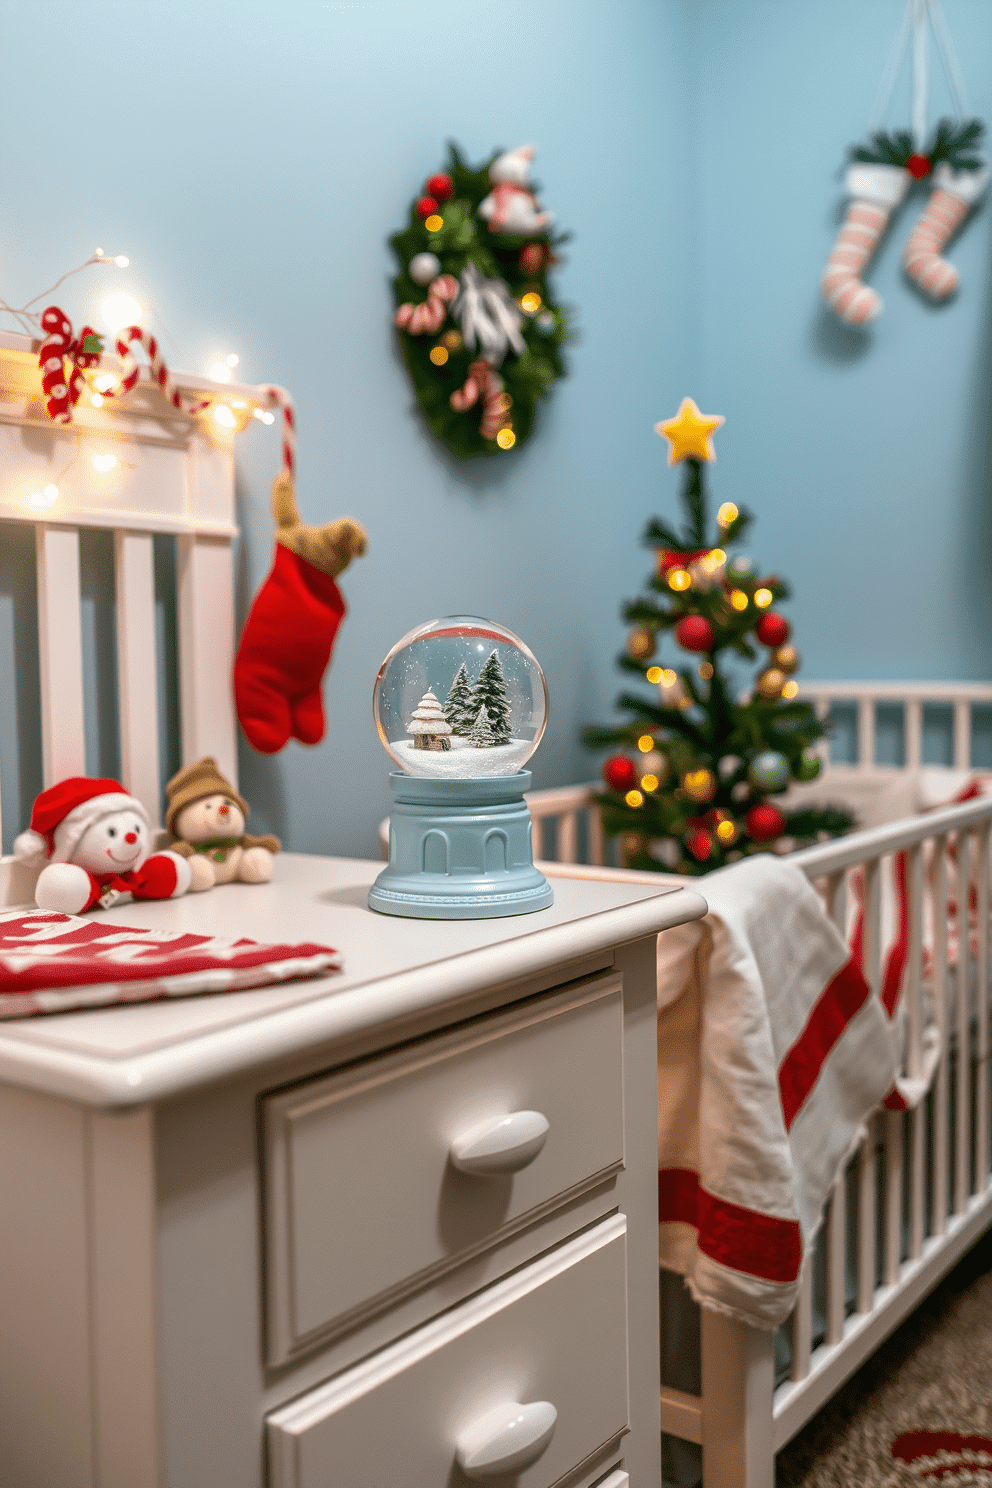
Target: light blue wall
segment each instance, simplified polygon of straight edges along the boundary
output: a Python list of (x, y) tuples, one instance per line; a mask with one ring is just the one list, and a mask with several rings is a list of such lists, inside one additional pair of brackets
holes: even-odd
[[(130, 255), (133, 291), (156, 304), (182, 367), (203, 371), (218, 354), (236, 348), (245, 379), (285, 382), (298, 398), (300, 502), (308, 521), (352, 513), (368, 527), (372, 549), (343, 579), (350, 610), (327, 681), (330, 735), (320, 748), (243, 759), (243, 783), (263, 823), (298, 848), (368, 855), (387, 800), (387, 765), (371, 727), (370, 688), (380, 658), (408, 627), (437, 614), (473, 610), (504, 621), (527, 639), (546, 667), (553, 702), (549, 733), (533, 764), (539, 785), (588, 778), (592, 762), (576, 741), (582, 723), (607, 719), (618, 688), (619, 600), (638, 593), (649, 565), (638, 538), (651, 511), (674, 512), (676, 485), (651, 426), (689, 391), (706, 411), (724, 412), (713, 491), (757, 510), (754, 554), (794, 582), (793, 616), (807, 676), (987, 676), (992, 547), (985, 459), (989, 400), (989, 214), (979, 214), (952, 251), (964, 283), (956, 303), (934, 311), (902, 284), (897, 257), (918, 206), (904, 213), (872, 276), (886, 298), (886, 314), (859, 342), (820, 312), (816, 285), (835, 230), (844, 147), (861, 135), (903, 0), (414, 0), (345, 4), (216, 0), (193, 4), (0, 0), (6, 71), (0, 98), (0, 294), (17, 303), (99, 244)], [(455, 465), (420, 424), (389, 325), (391, 257), (385, 242), (452, 135), (474, 156), (534, 139), (545, 203), (575, 235), (557, 287), (576, 306), (581, 338), (532, 444), (499, 462)], [(242, 616), (271, 559), (268, 484), (279, 463), (277, 433), (255, 428), (239, 440)], [(946, 0), (976, 111), (992, 116), (989, 0)], [(64, 296), (71, 313), (92, 312), (107, 284), (92, 271)], [(0, 562), (0, 640), (13, 629), (7, 601), (19, 560)]]
[[(195, 5), (1, 0), (4, 52), (15, 59), (0, 93), (0, 260), (5, 298), (26, 298), (98, 244), (131, 255), (133, 288), (157, 306), (187, 368), (204, 370), (220, 351), (238, 350), (244, 379), (283, 382), (296, 394), (300, 437), (298, 494), (305, 519), (319, 522), (349, 512), (368, 527), (371, 551), (342, 581), (351, 612), (340, 634), (325, 693), (331, 722), (326, 743), (309, 752), (294, 744), (273, 761), (243, 753), (243, 784), (262, 821), (300, 849), (372, 854), (375, 822), (387, 810), (387, 758), (375, 738), (369, 700), (379, 661), (405, 630), (438, 614), (471, 611), (498, 618), (525, 637), (545, 666), (553, 702), (550, 729), (534, 764), (538, 783), (584, 778), (591, 765), (576, 741), (580, 724), (604, 716), (618, 687), (612, 659), (622, 640), (617, 601), (640, 586), (647, 560), (637, 541), (662, 477), (663, 458), (651, 425), (681, 394), (689, 336), (691, 235), (686, 232), (687, 45), (678, 7), (655, 0), (423, 0), (419, 3), (322, 4), (211, 0)], [(391, 332), (387, 235), (398, 228), (426, 176), (441, 166), (450, 135), (473, 157), (534, 139), (545, 203), (576, 237), (558, 281), (560, 297), (575, 304), (581, 339), (532, 444), (500, 461), (455, 465), (421, 426)], [(277, 433), (256, 427), (238, 443), (243, 547), (238, 581), (242, 612), (267, 570), (272, 549), (267, 487), (279, 464)], [(106, 288), (78, 281), (65, 306), (82, 314)], [(61, 79), (49, 104), (44, 79)]]

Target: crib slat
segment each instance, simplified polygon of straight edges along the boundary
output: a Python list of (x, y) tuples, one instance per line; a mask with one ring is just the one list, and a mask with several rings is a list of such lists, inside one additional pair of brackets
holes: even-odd
[(842, 1171), (832, 1187), (826, 1226), (827, 1265), (826, 1278), (826, 1336), (828, 1345), (841, 1342), (844, 1331), (846, 1308), (846, 1194), (845, 1173)]
[(802, 1273), (798, 1298), (791, 1317), (791, 1338), (792, 1356), (790, 1377), (795, 1383), (804, 1380), (809, 1373), (812, 1339), (812, 1253), (807, 1257)]
[(879, 997), (881, 993), (881, 859), (875, 858), (866, 861), (864, 865), (864, 906), (863, 973), (874, 994)]
[(827, 883), (827, 906), (830, 917), (840, 934), (846, 938), (847, 898), (847, 870), (841, 870), (829, 876)]
[(873, 769), (875, 762), (875, 699), (871, 696), (858, 698), (857, 710), (858, 722), (858, 768), (863, 769)]
[(118, 676), (122, 779), (129, 790), (143, 803), (156, 826), (160, 819), (156, 649), (154, 595), (153, 542), (151, 533), (117, 531), (115, 535)]
[(233, 695), (229, 671), (231, 658), (234, 654), (233, 609), (233, 568), (230, 542), (225, 538), (181, 536), (177, 541), (177, 608), (181, 686), (181, 730), (183, 763), (190, 763), (207, 754), (214, 756), (222, 773), (237, 786), (237, 737)]
[(976, 1143), (976, 1189), (982, 1193), (988, 1185), (990, 1157), (989, 1134), (989, 990), (988, 986), (989, 958), (990, 864), (989, 859), (992, 828), (987, 824), (978, 830), (976, 837), (978, 855), (977, 876), (977, 949), (975, 975), (977, 1003), (976, 1012), (977, 1039), (976, 1098), (977, 1110)]
[(970, 1131), (971, 1109), (971, 1084), (969, 940), (971, 834), (966, 831), (957, 833), (957, 859), (958, 881), (957, 901), (956, 1034), (957, 1049), (955, 1181), (954, 1196), (955, 1213), (962, 1214), (966, 1209), (971, 1187), (971, 1152)]
[(858, 1157), (857, 1302), (858, 1313), (871, 1313), (875, 1293), (876, 1259), (876, 1118), (869, 1118), (866, 1136), (859, 1149)]
[(601, 808), (595, 804), (590, 804), (588, 811), (588, 850), (589, 860), (592, 865), (601, 866), (605, 864), (605, 842)]
[(971, 765), (971, 704), (968, 698), (956, 700), (954, 704), (954, 764), (956, 768), (968, 769)]
[(886, 1285), (893, 1285), (899, 1280), (901, 1261), (903, 1174), (903, 1119), (900, 1111), (885, 1111), (883, 1119), (884, 1158), (884, 1201), (883, 1280)]
[(922, 1103), (911, 1111), (909, 1116), (910, 1160), (910, 1216), (908, 1257), (912, 1260), (918, 1259), (922, 1253), (925, 1227), (924, 1118), (925, 1110)]
[(933, 977), (935, 1012), (940, 1053), (934, 1084), (933, 1113), (933, 1232), (937, 1237), (946, 1231), (948, 1201), (948, 1182), (950, 1157), (948, 1020), (947, 1013), (947, 835), (934, 837), (933, 899), (934, 949)]
[(908, 958), (905, 993), (907, 1001), (907, 1074), (916, 1080), (921, 1076), (923, 1067), (922, 1042), (921, 974), (922, 940), (923, 883), (921, 846), (916, 844), (905, 851), (909, 925)]
[(36, 528), (36, 546), (43, 761), (43, 780), (47, 787), (64, 778), (86, 774), (78, 529), (39, 524)]
[(922, 765), (922, 700), (917, 697), (907, 697), (904, 703), (904, 755), (906, 768), (917, 769)]
[(557, 860), (562, 863), (576, 863), (578, 859), (578, 833), (577, 812), (573, 810), (562, 813), (559, 819), (557, 831), (558, 843)]
[[(817, 717), (822, 721), (828, 721), (831, 713), (831, 703), (829, 698), (818, 696), (813, 699), (813, 704)], [(824, 767), (828, 766), (830, 762), (830, 741), (829, 736), (824, 736), (816, 741), (813, 748), (820, 758)]]

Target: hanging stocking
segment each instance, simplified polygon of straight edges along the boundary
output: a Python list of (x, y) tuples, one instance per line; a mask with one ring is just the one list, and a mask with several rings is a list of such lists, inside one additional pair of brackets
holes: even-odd
[(926, 209), (907, 242), (903, 256), (906, 273), (923, 292), (933, 299), (940, 301), (947, 299), (958, 288), (960, 277), (957, 269), (941, 256), (943, 249), (962, 223), (986, 185), (989, 173), (987, 169), (976, 171), (955, 171), (945, 163), (938, 166), (934, 174), (934, 190)]
[(877, 163), (856, 163), (849, 167), (846, 176), (846, 186), (851, 199), (844, 220), (822, 278), (821, 289), (824, 301), (847, 325), (860, 326), (872, 320), (882, 311), (882, 300), (875, 290), (861, 282), (861, 277), (884, 231), (893, 210), (903, 199), (911, 179), (908, 169)]

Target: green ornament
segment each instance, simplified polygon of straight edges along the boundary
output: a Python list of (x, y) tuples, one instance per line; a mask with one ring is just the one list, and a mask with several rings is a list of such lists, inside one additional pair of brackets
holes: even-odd
[(789, 767), (786, 758), (779, 751), (767, 750), (756, 756), (749, 765), (748, 776), (751, 785), (759, 791), (775, 791), (783, 789), (787, 784), (789, 776)]
[(801, 781), (811, 781), (817, 778), (821, 772), (822, 766), (822, 759), (813, 750), (807, 749), (802, 752), (795, 770), (796, 778)]

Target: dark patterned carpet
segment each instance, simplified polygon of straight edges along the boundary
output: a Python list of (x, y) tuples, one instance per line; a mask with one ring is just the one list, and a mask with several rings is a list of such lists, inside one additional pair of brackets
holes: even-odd
[(939, 1288), (808, 1426), (779, 1454), (775, 1488), (908, 1488), (912, 1485), (937, 1485), (941, 1488), (992, 1488), (992, 1235), (988, 1235), (959, 1264)]

